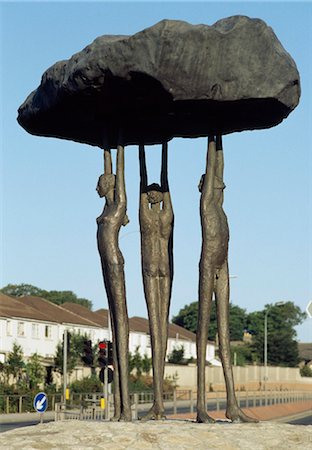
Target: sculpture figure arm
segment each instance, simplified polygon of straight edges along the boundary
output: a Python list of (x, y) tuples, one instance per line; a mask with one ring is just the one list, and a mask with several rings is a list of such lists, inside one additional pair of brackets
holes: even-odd
[(221, 135), (217, 135), (216, 140), (216, 174), (223, 182), (224, 164), (223, 148), (222, 143), (222, 137)]
[(112, 174), (112, 162), (111, 153), (110, 149), (104, 149), (104, 174)]
[(208, 146), (206, 164), (206, 169), (205, 176), (202, 188), (202, 196), (203, 200), (209, 200), (213, 198), (214, 190), (214, 179), (216, 172), (216, 144), (214, 136), (209, 136), (208, 141)]
[(146, 165), (145, 150), (144, 145), (139, 145), (139, 153), (140, 175), (140, 207), (142, 207), (148, 209), (147, 187), (147, 172)]
[(124, 168), (124, 146), (122, 145), (118, 145), (117, 148), (117, 154), (116, 181), (115, 196), (115, 200), (119, 203), (125, 203), (127, 202), (126, 195), (125, 183)]
[(172, 206), (168, 180), (168, 143), (166, 142), (162, 144), (162, 154), (161, 175), (161, 187), (163, 195), (163, 209), (168, 211), (172, 211)]

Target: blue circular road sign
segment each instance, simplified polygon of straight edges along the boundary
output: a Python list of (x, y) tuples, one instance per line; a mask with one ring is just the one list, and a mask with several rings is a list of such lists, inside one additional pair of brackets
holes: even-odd
[(35, 410), (40, 413), (42, 413), (46, 411), (48, 405), (48, 401), (47, 396), (44, 392), (40, 392), (35, 396), (33, 405)]

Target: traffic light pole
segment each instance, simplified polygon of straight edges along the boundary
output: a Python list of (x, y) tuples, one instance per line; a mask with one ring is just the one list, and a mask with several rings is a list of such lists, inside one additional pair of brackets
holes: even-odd
[(66, 399), (67, 379), (67, 329), (64, 329), (63, 342), (63, 402), (65, 406), (66, 404)]
[[(108, 368), (107, 366), (106, 373), (106, 377), (108, 386), (107, 391), (107, 404), (108, 414), (109, 416), (110, 409), (110, 399), (112, 387), (111, 389), (111, 383), (108, 383)], [(108, 331), (109, 335), (108, 337), (108, 341), (112, 342), (112, 335), (111, 318), (110, 311), (108, 308)], [(108, 358), (108, 347), (107, 345), (107, 360)], [(108, 418), (109, 419), (111, 417), (108, 417)]]
[[(108, 367), (106, 366), (104, 370), (104, 385), (103, 387), (104, 391), (105, 403), (105, 420), (109, 420), (110, 418), (110, 408), (108, 392)], [(106, 348), (106, 352), (108, 352), (108, 348)]]

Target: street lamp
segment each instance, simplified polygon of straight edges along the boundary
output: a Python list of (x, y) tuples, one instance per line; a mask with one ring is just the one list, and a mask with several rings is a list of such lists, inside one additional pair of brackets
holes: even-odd
[(281, 301), (279, 301), (272, 305), (267, 309), (265, 310), (264, 325), (264, 367), (265, 371), (264, 376), (264, 389), (266, 392), (266, 382), (268, 377), (267, 376), (267, 351), (268, 347), (267, 330), (267, 323), (268, 315), (270, 311), (273, 306), (281, 306), (285, 304), (287, 302)]

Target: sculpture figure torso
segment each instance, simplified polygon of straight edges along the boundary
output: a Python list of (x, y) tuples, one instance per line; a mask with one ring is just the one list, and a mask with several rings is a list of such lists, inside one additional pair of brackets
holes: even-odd
[(102, 259), (105, 264), (124, 264), (124, 258), (119, 248), (118, 241), (119, 232), (124, 220), (126, 213), (126, 203), (119, 203), (117, 204), (106, 205), (102, 215), (97, 219), (98, 227), (97, 238), (99, 250)]
[(229, 231), (228, 223), (226, 215), (221, 205), (213, 198), (209, 201), (205, 201), (204, 196), (201, 197), (201, 214), (202, 236), (203, 237), (202, 244), (202, 255), (203, 263), (212, 265), (217, 269), (222, 267), (222, 266), (227, 259), (228, 253)]
[(172, 232), (173, 214), (172, 210), (158, 210), (158, 211), (151, 209), (148, 206), (140, 208), (140, 212), (142, 260), (142, 269), (144, 274), (152, 276), (159, 276), (161, 277), (170, 275), (169, 253), (168, 249), (169, 241)]

